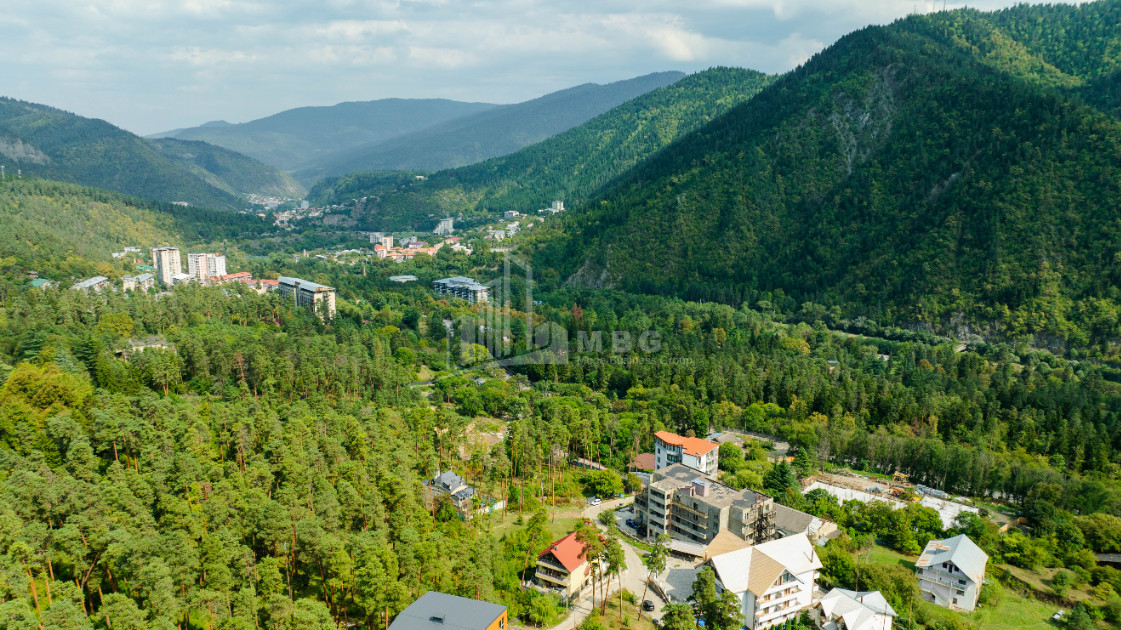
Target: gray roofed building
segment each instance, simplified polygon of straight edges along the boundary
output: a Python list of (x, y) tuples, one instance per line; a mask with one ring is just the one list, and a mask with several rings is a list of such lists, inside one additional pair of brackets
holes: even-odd
[(975, 608), (981, 585), (984, 579), (988, 556), (966, 535), (962, 534), (948, 539), (930, 541), (915, 564), (921, 593), (924, 599), (937, 605), (970, 611)]
[(474, 507), (473, 500), (476, 493), (475, 489), (467, 484), (465, 480), (453, 471), (440, 472), (430, 480), (423, 482), (428, 490), (427, 500), (430, 504), (437, 496), (444, 495), (448, 496), (459, 513), (466, 518), (470, 515)]
[(898, 615), (879, 591), (858, 592), (839, 588), (835, 588), (819, 600), (817, 605), (822, 611), (822, 630), (889, 630), (892, 626), (892, 619)]
[(470, 277), (456, 276), (433, 281), (433, 288), (437, 293), (465, 299), (470, 304), (489, 301), (489, 288)]
[(293, 299), (297, 306), (307, 307), (328, 319), (333, 319), (336, 311), (335, 296), (336, 288), (297, 278), (283, 276), (278, 278), (278, 291), (283, 297)]
[(108, 278), (101, 276), (94, 276), (94, 277), (75, 283), (71, 289), (86, 291), (99, 291), (108, 286), (109, 282)]
[(775, 526), (777, 533), (783, 536), (787, 536), (799, 533), (805, 533), (814, 541), (830, 538), (839, 531), (836, 524), (828, 520), (776, 503), (775, 508)]
[(430, 590), (415, 601), (398, 615), (389, 626), (390, 630), (507, 630), (508, 623), (506, 606), (447, 594)]

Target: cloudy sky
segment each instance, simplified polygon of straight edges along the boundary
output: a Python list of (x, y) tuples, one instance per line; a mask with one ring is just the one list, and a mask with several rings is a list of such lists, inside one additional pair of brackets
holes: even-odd
[[(435, 97), (502, 103), (517, 102), (585, 82), (608, 82), (663, 70), (697, 71), (716, 65), (742, 66), (773, 73), (789, 70), (851, 30), (943, 6), (910, 0), (75, 0), (4, 0), (0, 23), (0, 95), (49, 104), (86, 116), (102, 118), (142, 135), (219, 119), (238, 123), (294, 107), (390, 97)], [(1009, 0), (972, 0), (970, 7), (990, 9), (1014, 4)]]

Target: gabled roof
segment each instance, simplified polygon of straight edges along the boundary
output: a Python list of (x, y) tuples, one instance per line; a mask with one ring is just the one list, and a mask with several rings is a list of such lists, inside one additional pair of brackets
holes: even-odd
[(506, 607), (498, 604), (455, 596), (429, 590), (398, 615), (390, 626), (391, 630), (485, 630), (506, 612)]
[(961, 534), (954, 537), (942, 540), (933, 540), (928, 543), (915, 565), (919, 568), (939, 565), (945, 562), (951, 562), (976, 583), (982, 583), (984, 576), (988, 557), (967, 535)]
[(845, 630), (882, 630), (884, 617), (894, 617), (898, 615), (879, 591), (858, 592), (839, 588), (835, 588), (823, 597), (819, 602), (826, 619), (843, 618)]
[(706, 552), (709, 558), (714, 557), (734, 551), (751, 547), (750, 543), (734, 534), (728, 529), (722, 529), (716, 535), (706, 548)]
[(764, 594), (785, 570), (795, 577), (801, 574), (821, 568), (822, 564), (807, 536), (803, 533), (777, 540), (715, 556), (710, 561), (718, 577), (725, 588), (737, 593), (749, 591), (758, 596)]
[(655, 433), (655, 437), (668, 444), (675, 446), (681, 447), (684, 453), (694, 456), (701, 456), (719, 447), (719, 444), (702, 439), (697, 438), (683, 437), (676, 434), (665, 431), (660, 431)]
[(540, 558), (550, 554), (570, 573), (586, 562), (586, 559), (581, 557), (586, 545), (576, 538), (576, 533), (575, 531), (555, 542), (547, 549), (538, 556)]

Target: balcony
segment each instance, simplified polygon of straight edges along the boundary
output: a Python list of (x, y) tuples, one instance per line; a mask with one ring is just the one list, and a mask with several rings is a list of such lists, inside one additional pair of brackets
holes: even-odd
[(537, 559), (537, 566), (539, 570), (542, 568), (567, 576), (570, 572), (562, 566), (541, 558)]
[(756, 624), (766, 624), (772, 622), (775, 618), (801, 610), (806, 607), (789, 601), (776, 605), (771, 605), (767, 606), (763, 609), (756, 612), (755, 616), (757, 620)]
[(928, 569), (921, 569), (921, 573), (917, 576), (920, 581), (925, 581), (959, 590), (963, 590), (968, 587), (969, 581), (961, 578), (953, 577), (946, 575), (946, 574)]

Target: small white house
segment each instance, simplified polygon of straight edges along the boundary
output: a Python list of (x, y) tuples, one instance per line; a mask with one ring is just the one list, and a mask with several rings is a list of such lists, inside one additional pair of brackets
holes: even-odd
[(822, 612), (821, 624), (822, 630), (891, 630), (894, 618), (898, 615), (879, 591), (860, 592), (835, 588), (823, 597), (816, 605)]
[(968, 611), (974, 611), (984, 578), (988, 557), (967, 535), (962, 534), (948, 539), (930, 541), (915, 564), (923, 599), (938, 605)]
[(811, 606), (814, 587), (818, 571), (823, 566), (808, 537), (803, 533), (715, 556), (709, 562), (715, 571), (719, 587), (733, 592), (741, 602), (745, 629), (754, 630), (775, 626), (795, 617)]

